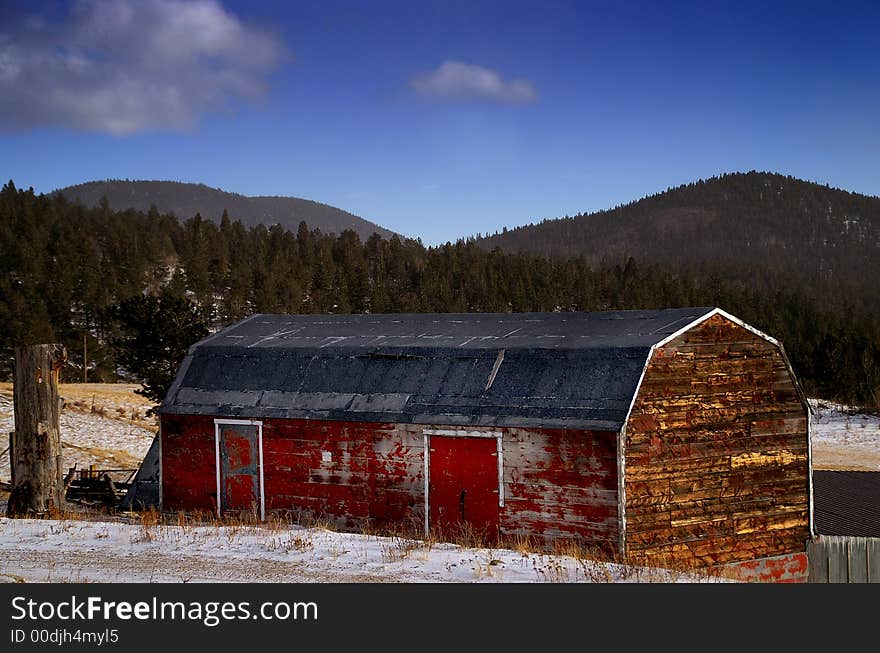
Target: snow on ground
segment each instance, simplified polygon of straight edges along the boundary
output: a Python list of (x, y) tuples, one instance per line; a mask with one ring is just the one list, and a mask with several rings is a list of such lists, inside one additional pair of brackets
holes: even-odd
[(815, 469), (838, 469), (880, 471), (880, 415), (860, 412), (855, 408), (811, 398), (810, 403), (813, 409), (812, 424), (813, 465)]
[(708, 575), (639, 568), (559, 556), (500, 549), (469, 549), (446, 543), (427, 544), (417, 540), (335, 532), (292, 525), (271, 528), (264, 526), (157, 526), (145, 521), (136, 524), (107, 521), (47, 520), (15, 520), (0, 518), (0, 581), (13, 582), (504, 582), (672, 582), (685, 583), (725, 581)]
[[(128, 421), (107, 418), (95, 413), (83, 412), (66, 407), (61, 413), (59, 425), (62, 439), (62, 458), (65, 470), (76, 463), (78, 469), (86, 469), (90, 464), (100, 468), (133, 469), (138, 467), (152, 442), (155, 432)], [(0, 453), (8, 446), (8, 433), (14, 430), (14, 416), (12, 396), (0, 392)], [(9, 458), (8, 453), (0, 456), (0, 480), (8, 481), (10, 477)]]

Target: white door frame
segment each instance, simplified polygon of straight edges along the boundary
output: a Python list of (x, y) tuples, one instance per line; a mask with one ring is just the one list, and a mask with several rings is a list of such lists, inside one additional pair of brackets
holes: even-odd
[(429, 536), (429, 524), (430, 520), (429, 505), (430, 479), (430, 436), (492, 438), (496, 438), (496, 444), (498, 475), (498, 486), (499, 508), (504, 508), (503, 458), (503, 450), (502, 445), (503, 433), (499, 431), (469, 431), (461, 429), (423, 429), (424, 447), (424, 504), (425, 508), (424, 523), (425, 538)]
[(259, 497), (260, 499), (260, 520), (264, 521), (265, 517), (264, 475), (263, 468), (263, 421), (253, 420), (227, 419), (214, 419), (215, 431), (215, 451), (216, 485), (217, 495), (216, 493), (217, 514), (218, 518), (222, 518), (221, 491), (220, 437), (220, 429), (221, 425), (248, 425), (257, 426), (258, 442)]

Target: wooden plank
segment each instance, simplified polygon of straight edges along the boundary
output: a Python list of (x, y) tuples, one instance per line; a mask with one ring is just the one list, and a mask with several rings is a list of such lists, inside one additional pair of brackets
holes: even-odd
[(766, 532), (796, 528), (805, 528), (808, 524), (808, 509), (804, 508), (800, 510), (793, 508), (785, 511), (773, 512), (759, 516), (751, 516), (732, 520), (734, 533), (739, 534), (758, 532)]
[(617, 504), (617, 490), (616, 483), (611, 486), (587, 485), (580, 487), (576, 486), (528, 483), (519, 483), (505, 482), (505, 496), (510, 497), (530, 498), (547, 496), (559, 502), (582, 503), (600, 503)]
[(851, 583), (880, 583), (880, 550), (880, 538), (872, 538), (841, 536), (823, 536), (810, 542), (808, 549), (810, 564), (810, 582)]
[(651, 564), (693, 564), (712, 565), (784, 554), (789, 550), (796, 551), (803, 550), (803, 541), (799, 528), (788, 531), (779, 531), (769, 535), (755, 534), (744, 536), (721, 535), (710, 537), (696, 537), (690, 540), (685, 539), (665, 544), (646, 544), (628, 543), (628, 551), (631, 562), (641, 561)]
[(690, 355), (697, 359), (707, 351), (715, 353), (717, 359), (731, 360), (766, 357), (775, 353), (775, 346), (751, 334), (747, 336), (742, 333), (730, 330), (723, 333), (708, 334), (699, 332), (699, 329), (695, 329), (663, 347), (664, 353), (669, 355), (686, 356)]
[(654, 438), (649, 442), (643, 442), (626, 449), (626, 459), (628, 464), (650, 464), (654, 459), (691, 460), (716, 455), (751, 455), (766, 451), (784, 451), (795, 452), (805, 458), (808, 447), (807, 438), (802, 434), (782, 434), (758, 436), (745, 435), (738, 437), (734, 436), (715, 440), (691, 439), (688, 433), (671, 432)]
[(880, 538), (869, 538), (866, 547), (866, 555), (867, 559), (866, 563), (868, 570), (868, 582), (875, 583), (880, 583)]
[(761, 488), (747, 487), (735, 490), (722, 489), (709, 490), (686, 495), (656, 495), (627, 499), (627, 516), (635, 523), (640, 516), (670, 512), (674, 510), (691, 510), (702, 512), (705, 505), (731, 506), (744, 505), (755, 497), (768, 502), (772, 505), (807, 505), (808, 495), (806, 488), (798, 486), (786, 492), (771, 493), (762, 493)]
[(808, 578), (810, 583), (828, 583), (829, 575), (828, 560), (828, 556), (825, 545), (821, 541), (813, 540), (809, 542), (807, 549), (809, 565)]
[(730, 455), (722, 455), (684, 461), (665, 460), (663, 465), (658, 462), (653, 463), (649, 466), (628, 466), (626, 470), (626, 478), (628, 482), (659, 480), (664, 480), (679, 476), (685, 476), (689, 473), (697, 473), (726, 472), (730, 470)]
[(731, 469), (735, 470), (743, 468), (780, 468), (792, 465), (806, 464), (807, 458), (807, 451), (800, 452), (787, 449), (767, 449), (759, 451), (755, 451), (731, 455), (730, 461)]
[(505, 509), (501, 516), (502, 528), (506, 533), (525, 533), (537, 535), (549, 535), (574, 537), (594, 541), (610, 542), (615, 540), (617, 535), (617, 518), (612, 518), (596, 521), (583, 521), (576, 523), (561, 521), (548, 522), (539, 515), (512, 515)]
[(828, 554), (828, 583), (849, 583), (849, 572), (848, 545), (846, 540), (842, 539), (836, 540), (828, 540), (826, 544), (826, 550)]
[(505, 497), (505, 509), (508, 514), (524, 518), (531, 518), (540, 519), (548, 522), (562, 521), (574, 524), (580, 521), (603, 521), (607, 519), (616, 519), (617, 515), (616, 505), (586, 503), (580, 504), (561, 503), (546, 500), (538, 501), (516, 497)]
[(847, 549), (848, 561), (848, 577), (850, 583), (868, 583), (868, 571), (867, 538), (850, 538)]
[(671, 484), (702, 484), (702, 487), (711, 487), (719, 482), (724, 487), (738, 487), (746, 483), (763, 484), (777, 480), (781, 482), (793, 479), (799, 479), (806, 487), (806, 470), (798, 466), (792, 466), (779, 469), (754, 469), (740, 468), (733, 474), (727, 466), (713, 472), (695, 469), (653, 474), (646, 472), (641, 473), (638, 479), (627, 476), (627, 492), (637, 496), (645, 491), (634, 491), (635, 486), (642, 487), (667, 482)]
[(760, 450), (765, 447), (807, 448), (808, 442), (804, 431), (782, 431), (771, 433), (750, 433), (750, 426), (746, 424), (737, 429), (720, 429), (713, 431), (704, 428), (696, 429), (687, 429), (647, 434), (643, 437), (631, 440), (626, 453), (635, 455), (658, 450), (674, 455), (682, 455), (677, 453), (676, 446), (686, 450), (690, 448), (698, 453), (704, 450), (712, 452), (722, 449), (728, 452)]
[(750, 388), (754, 389), (759, 387), (770, 390), (787, 391), (791, 386), (786, 367), (759, 366), (750, 361), (748, 365), (743, 364), (735, 365), (715, 366), (710, 369), (700, 369), (701, 366), (691, 366), (687, 369), (675, 370), (665, 369), (663, 374), (658, 373), (643, 384), (640, 390), (640, 400), (650, 400), (661, 397), (673, 397), (679, 395), (685, 395), (690, 391), (699, 391), (709, 396)]
[(763, 405), (752, 405), (746, 408), (742, 407), (701, 407), (697, 410), (676, 410), (647, 406), (642, 411), (642, 406), (637, 406), (631, 414), (636, 418), (653, 417), (661, 428), (667, 429), (708, 428), (715, 426), (722, 428), (730, 428), (741, 423), (777, 419), (805, 417), (803, 408), (796, 410), (794, 406), (780, 406), (773, 403)]
[[(722, 505), (707, 502), (703, 507), (692, 507), (686, 510), (668, 510), (630, 515), (629, 509), (627, 527), (628, 533), (640, 533), (665, 529), (670, 530), (704, 523), (712, 523), (722, 520), (731, 532), (749, 533), (761, 530), (761, 525), (767, 525), (766, 531), (799, 526), (806, 530), (808, 509), (806, 501), (797, 504), (777, 503), (772, 499), (756, 499)], [(772, 525), (781, 521), (792, 521), (788, 525), (780, 527)]]
[[(802, 470), (787, 468), (779, 470), (738, 470), (738, 474), (717, 474), (694, 476), (683, 476), (669, 480), (670, 490), (676, 494), (717, 489), (744, 490), (751, 494), (753, 489), (768, 483), (778, 484), (781, 489), (788, 487), (806, 487), (807, 483)], [(641, 491), (628, 485), (628, 491), (637, 494)]]
[(721, 352), (717, 350), (706, 350), (706, 360), (663, 359), (656, 353), (649, 366), (649, 371), (655, 375), (650, 381), (652, 385), (657, 383), (659, 378), (664, 378), (673, 381), (677, 379), (685, 382), (694, 376), (703, 377), (715, 374), (722, 375), (756, 373), (772, 373), (777, 371), (780, 375), (785, 368), (784, 363), (772, 356), (734, 359), (724, 359), (720, 357)]
[(783, 359), (776, 346), (721, 316), (715, 316), (654, 352), (627, 427), (626, 470), (627, 549), (656, 561), (666, 557), (678, 562), (718, 563), (802, 551), (808, 536), (807, 417)]

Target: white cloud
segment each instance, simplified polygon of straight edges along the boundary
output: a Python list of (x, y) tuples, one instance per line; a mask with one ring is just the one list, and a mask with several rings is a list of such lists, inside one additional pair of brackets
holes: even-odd
[(268, 75), (288, 55), (283, 43), (268, 31), (244, 23), (214, 0), (85, 0), (76, 4), (61, 21), (51, 22), (34, 15), (0, 28), (0, 122), (6, 129), (57, 126), (122, 135), (148, 130), (182, 130), (195, 124), (201, 115), (234, 98), (252, 100), (264, 95)]
[(534, 85), (527, 80), (521, 79), (503, 80), (499, 73), (483, 66), (450, 60), (445, 62), (435, 70), (410, 80), (411, 87), (419, 94), (426, 97), (449, 100), (487, 100), (506, 103), (526, 103), (535, 101), (538, 95)]

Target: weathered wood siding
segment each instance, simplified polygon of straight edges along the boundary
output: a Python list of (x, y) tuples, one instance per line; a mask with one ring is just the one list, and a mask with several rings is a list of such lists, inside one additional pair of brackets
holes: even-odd
[(216, 468), (214, 419), (208, 416), (192, 416), (162, 415), (160, 423), (160, 475), (162, 487), (161, 497), (163, 509), (167, 511), (194, 511), (199, 510), (216, 511)]
[(625, 432), (626, 553), (630, 560), (663, 565), (713, 565), (804, 551), (809, 532), (807, 415), (778, 347), (727, 319), (717, 314), (653, 352)]
[[(458, 430), (454, 427), (306, 420), (264, 419), (263, 426), (264, 491), (266, 511), (290, 511), (297, 519), (322, 518), (342, 529), (359, 529), (367, 525), (419, 531), (424, 525), (424, 429)], [(614, 548), (618, 539), (616, 433), (508, 428), (486, 429), (482, 433), (502, 432), (504, 506), (500, 511), (500, 528), (502, 536), (527, 536), (547, 542), (560, 538), (575, 540), (584, 545)], [(216, 471), (213, 417), (166, 415), (162, 416), (162, 465), (163, 509), (167, 511), (203, 509), (212, 511), (216, 506)]]
[[(424, 523), (423, 438), (421, 434), (390, 424), (354, 423), (331, 421), (264, 419), (263, 424), (263, 474), (266, 511), (287, 511), (299, 519), (325, 519), (338, 528), (357, 528), (369, 523), (379, 526), (394, 523), (404, 527)], [(167, 511), (216, 510), (216, 476), (215, 425), (213, 416), (162, 415), (162, 508)]]
[(366, 523), (379, 527), (397, 525), (402, 529), (422, 526), (424, 511), (424, 441), (421, 434), (390, 424), (303, 420), (265, 420), (263, 429), (264, 445), (266, 509), (271, 510), (290, 510), (298, 517), (327, 519), (340, 529), (362, 528)]
[(619, 530), (617, 488), (616, 433), (569, 430), (503, 429), (505, 507), (501, 512), (501, 534), (508, 536), (527, 535), (544, 540), (546, 544), (560, 538), (576, 541), (581, 544), (616, 551)]

